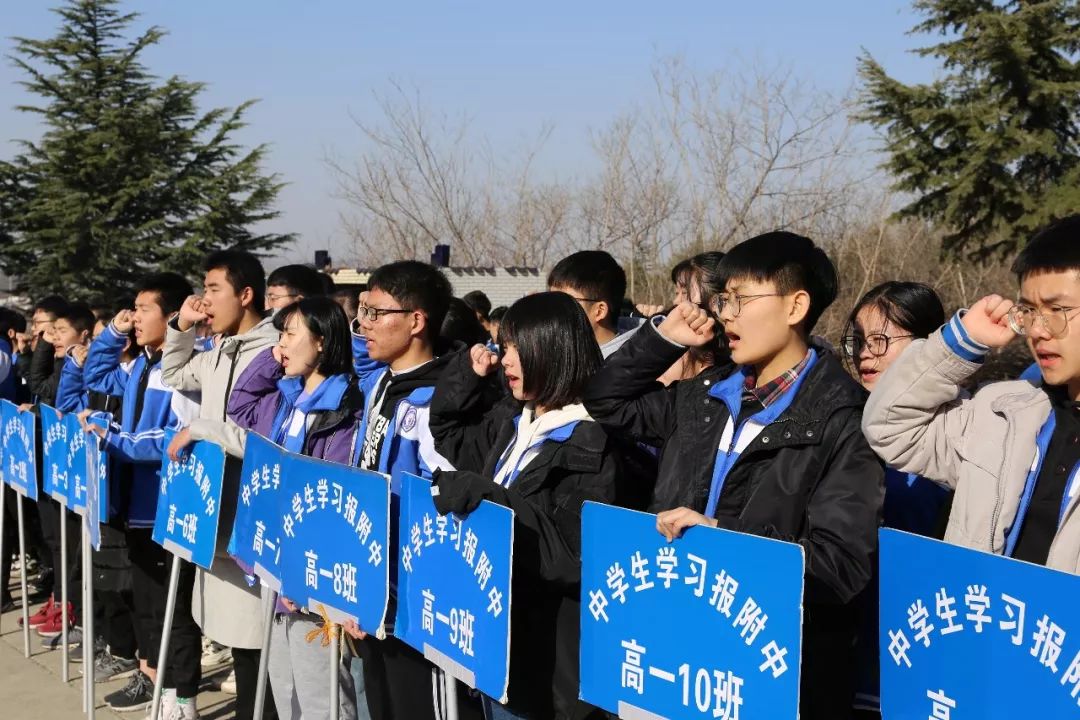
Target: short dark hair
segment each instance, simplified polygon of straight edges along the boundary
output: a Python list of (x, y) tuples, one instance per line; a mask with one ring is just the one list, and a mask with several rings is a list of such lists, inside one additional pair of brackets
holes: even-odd
[(1014, 260), (1011, 271), (1022, 281), (1027, 275), (1049, 272), (1080, 271), (1080, 215), (1071, 215), (1045, 226), (1027, 243)]
[(607, 251), (593, 250), (585, 250), (569, 255), (558, 262), (550, 272), (547, 281), (548, 288), (561, 287), (573, 289), (587, 298), (605, 301), (609, 308), (608, 320), (612, 323), (616, 323), (619, 312), (626, 290), (626, 274), (619, 264)]
[(8, 333), (13, 330), (17, 333), (25, 333), (27, 326), (27, 319), (23, 314), (10, 308), (4, 307), (0, 307), (0, 339), (7, 340)]
[(32, 314), (40, 310), (45, 312), (51, 315), (55, 318), (66, 309), (68, 303), (65, 299), (58, 295), (49, 295), (38, 300), (34, 305), (32, 309)]
[(323, 274), (317, 271), (313, 267), (301, 264), (293, 264), (280, 267), (271, 272), (266, 281), (266, 287), (279, 286), (288, 288), (290, 294), (299, 295), (305, 297), (313, 297), (327, 294), (322, 278)]
[(505, 315), (508, 309), (506, 306), (499, 306), (491, 310), (489, 317), (489, 322), (500, 323), (502, 319)]
[(203, 264), (204, 272), (220, 269), (225, 271), (226, 276), (236, 295), (240, 294), (244, 288), (251, 288), (253, 293), (252, 307), (258, 312), (262, 312), (265, 300), (265, 274), (262, 264), (256, 256), (249, 252), (242, 250), (229, 249), (216, 251), (207, 256)]
[(836, 299), (838, 292), (838, 277), (835, 267), (824, 251), (809, 238), (785, 231), (774, 231), (745, 240), (728, 251), (708, 285), (712, 294), (723, 292), (728, 281), (736, 279), (748, 279), (758, 282), (772, 282), (780, 294), (786, 295), (802, 290), (810, 295), (810, 305), (804, 323), (803, 332), (808, 336), (824, 312)]
[(358, 296), (355, 291), (348, 289), (337, 289), (332, 294), (333, 299), (340, 304), (351, 322), (358, 315)]
[(454, 298), (450, 299), (447, 312), (441, 326), (440, 338), (450, 342), (460, 342), (470, 347), (478, 343), (486, 344), (490, 340), (490, 336), (477, 317), (475, 309), (467, 304), (464, 299)]
[(334, 299), (320, 295), (306, 297), (283, 308), (275, 316), (273, 321), (274, 327), (280, 331), (284, 331), (289, 319), (295, 315), (300, 316), (311, 334), (322, 339), (323, 349), (318, 358), (317, 370), (326, 376), (345, 374), (353, 374), (353, 361), (349, 323), (344, 311)]
[(78, 332), (92, 332), (97, 321), (96, 317), (88, 304), (79, 302), (69, 304), (54, 316), (56, 320), (64, 319)]
[(547, 409), (557, 408), (580, 401), (588, 381), (599, 369), (603, 361), (594, 333), (580, 304), (569, 296), (559, 292), (543, 292), (524, 297), (511, 306), (500, 323), (499, 339), (502, 346), (512, 344), (517, 348), (524, 376), (524, 389), (535, 396), (535, 403)]
[(193, 288), (186, 278), (174, 272), (162, 272), (152, 274), (141, 279), (136, 285), (135, 290), (136, 294), (144, 292), (156, 293), (157, 302), (164, 316), (168, 316), (175, 312), (179, 311), (187, 297), (193, 294)]
[(468, 293), (461, 298), (466, 305), (485, 319), (488, 319), (492, 307), (492, 303), (485, 293), (479, 290), (475, 290)]
[(876, 286), (863, 295), (853, 308), (846, 322), (844, 336), (853, 334), (857, 315), (865, 308), (874, 306), (893, 325), (909, 333), (917, 338), (926, 338), (945, 323), (945, 312), (942, 302), (934, 289), (924, 283), (901, 281), (887, 281)]
[(687, 258), (677, 263), (672, 269), (670, 275), (672, 284), (677, 285), (684, 285), (688, 283), (693, 269), (692, 258)]
[(434, 266), (417, 261), (399, 261), (378, 267), (370, 276), (367, 285), (368, 291), (378, 289), (390, 295), (406, 310), (421, 310), (427, 317), (427, 336), (432, 345), (436, 344), (453, 294), (451, 284), (444, 274)]

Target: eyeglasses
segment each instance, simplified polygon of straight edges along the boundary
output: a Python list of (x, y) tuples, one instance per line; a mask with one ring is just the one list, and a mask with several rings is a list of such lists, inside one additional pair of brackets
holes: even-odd
[(276, 303), (278, 300), (288, 298), (294, 298), (298, 296), (298, 294), (268, 294), (264, 297), (271, 303)]
[(715, 308), (715, 315), (718, 316), (724, 311), (725, 307), (731, 307), (731, 317), (735, 318), (740, 315), (744, 305), (753, 300), (765, 297), (783, 297), (783, 294), (778, 293), (747, 295), (742, 295), (727, 293), (721, 293), (716, 295), (713, 301)]
[(595, 298), (577, 297), (568, 293), (563, 293), (566, 294), (574, 300), (580, 303), (592, 303), (599, 302), (603, 300), (602, 298)]
[(1041, 323), (1042, 327), (1054, 338), (1059, 338), (1066, 334), (1069, 326), (1070, 313), (1080, 308), (1076, 306), (1072, 307), (1054, 306), (1045, 311), (1041, 311), (1031, 305), (1017, 304), (1010, 309), (1007, 318), (1010, 329), (1018, 335), (1029, 335), (1037, 323)]
[(912, 334), (892, 336), (880, 333), (873, 333), (866, 335), (851, 335), (841, 338), (841, 349), (848, 358), (855, 360), (861, 355), (864, 348), (874, 357), (881, 357), (887, 354), (892, 341), (903, 339), (914, 338)]
[(407, 309), (393, 309), (372, 307), (361, 305), (358, 309), (357, 320), (365, 319), (370, 322), (375, 322), (385, 315), (396, 314), (407, 314), (413, 312), (413, 310)]

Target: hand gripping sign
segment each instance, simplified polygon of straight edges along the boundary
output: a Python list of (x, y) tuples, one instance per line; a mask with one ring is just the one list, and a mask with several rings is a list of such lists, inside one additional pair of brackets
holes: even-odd
[(365, 632), (382, 637), (389, 596), (389, 518), (390, 498), (389, 479), (384, 475), (344, 465), (282, 452), (277, 527), (267, 526), (262, 542), (280, 531), (281, 551), (279, 569), (283, 596), (340, 624), (352, 619)]
[[(224, 449), (208, 441), (197, 441), (188, 447), (182, 462), (172, 462), (166, 455), (162, 462), (159, 495), (153, 533), (153, 540), (175, 555), (208, 570), (211, 568), (215, 552), (225, 460)], [(167, 448), (175, 433), (167, 432), (163, 443)]]
[(439, 516), (431, 498), (431, 482), (409, 474), (402, 474), (398, 547), (398, 601), (394, 634), (455, 678), (501, 702), (505, 702), (508, 683), (514, 512), (508, 508), (486, 501), (466, 517)]
[(885, 528), (880, 531), (880, 631), (882, 708), (884, 717), (975, 718), (1063, 718), (1080, 716), (1080, 580), (1074, 575)]
[(656, 530), (656, 515), (589, 502), (583, 506), (582, 531), (581, 646), (581, 699), (626, 718), (723, 718), (795, 719), (798, 715), (804, 558), (801, 546), (707, 527), (694, 527), (670, 545)]

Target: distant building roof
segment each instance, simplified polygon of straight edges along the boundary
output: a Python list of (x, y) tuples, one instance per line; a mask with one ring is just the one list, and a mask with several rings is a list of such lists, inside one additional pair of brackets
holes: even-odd
[[(546, 276), (538, 268), (530, 267), (448, 267), (441, 269), (451, 282), (455, 296), (460, 297), (474, 290), (479, 290), (485, 293), (492, 302), (492, 306), (509, 305), (526, 295), (546, 290)], [(366, 285), (372, 270), (363, 268), (342, 268), (329, 272), (336, 285)]]

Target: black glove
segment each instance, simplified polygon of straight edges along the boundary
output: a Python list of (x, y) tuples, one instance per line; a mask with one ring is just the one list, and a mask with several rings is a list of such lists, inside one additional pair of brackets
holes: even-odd
[(474, 511), (484, 499), (489, 499), (497, 486), (493, 480), (484, 477), (477, 473), (468, 471), (448, 471), (438, 470), (434, 473), (432, 492), (434, 504), (440, 515), (446, 515), (452, 513), (465, 515)]

